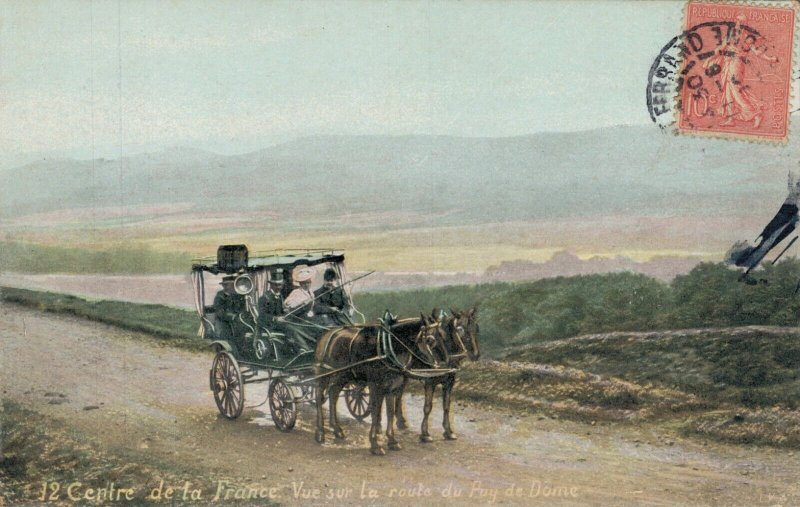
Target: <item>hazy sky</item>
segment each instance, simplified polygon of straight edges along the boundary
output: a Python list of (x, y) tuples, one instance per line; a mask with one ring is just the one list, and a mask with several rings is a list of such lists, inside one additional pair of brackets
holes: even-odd
[(649, 123), (644, 97), (648, 68), (662, 46), (680, 31), (683, 0), (655, 2), (576, 1), (305, 2), (89, 1), (19, 1), (0, 3), (0, 151), (8, 163), (47, 151), (86, 159), (186, 144), (226, 153), (243, 152), (308, 134), (436, 134), (466, 136), (509, 136), (549, 130), (579, 130), (618, 124)]

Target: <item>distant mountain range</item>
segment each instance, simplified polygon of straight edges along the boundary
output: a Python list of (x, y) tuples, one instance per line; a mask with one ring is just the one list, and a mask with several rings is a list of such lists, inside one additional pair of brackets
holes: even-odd
[(773, 210), (780, 203), (786, 171), (798, 168), (800, 128), (794, 127), (789, 145), (780, 147), (734, 141), (670, 136), (650, 126), (630, 126), (571, 133), (547, 133), (508, 138), (465, 138), (430, 136), (328, 136), (303, 138), (243, 155), (225, 156), (194, 149), (177, 149), (110, 160), (45, 160), (0, 172), (0, 212), (4, 218), (62, 210), (99, 207), (138, 207), (177, 203), (195, 213), (257, 210), (272, 213), (278, 219), (314, 220), (358, 213), (412, 213), (420, 215), (418, 226), (608, 215), (644, 216), (682, 214), (745, 214), (761, 208)]

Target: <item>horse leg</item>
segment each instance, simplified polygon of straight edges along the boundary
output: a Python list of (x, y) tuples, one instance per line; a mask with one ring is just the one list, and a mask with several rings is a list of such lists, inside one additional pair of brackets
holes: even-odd
[(333, 430), (335, 438), (338, 440), (345, 440), (345, 435), (338, 421), (337, 404), (340, 393), (345, 383), (343, 382), (333, 382), (329, 389), (329, 398), (330, 402), (329, 409), (329, 413), (330, 425)]
[(395, 439), (394, 429), (395, 405), (397, 394), (391, 390), (386, 393), (386, 405), (387, 425), (386, 429), (387, 445), (390, 450), (401, 450), (402, 448), (401, 444)]
[(456, 440), (457, 438), (456, 434), (452, 431), (450, 420), (450, 409), (452, 397), (451, 395), (455, 380), (454, 375), (453, 377), (447, 378), (443, 384), (443, 391), (442, 395), (443, 401), (443, 425), (444, 431), (443, 435), (446, 440)]
[(327, 387), (327, 382), (324, 380), (320, 380), (316, 390), (316, 395), (317, 425), (315, 438), (318, 443), (324, 443), (325, 439), (324, 430), (324, 414), (322, 406), (324, 402), (324, 393)]
[(425, 380), (424, 387), (425, 400), (424, 403), (424, 413), (421, 428), (420, 441), (424, 443), (432, 442), (432, 439), (429, 434), (429, 426), (428, 421), (432, 408), (435, 385), (431, 382)]
[(376, 382), (370, 384), (370, 399), (372, 422), (369, 435), (372, 455), (385, 455), (385, 450), (380, 445), (378, 439), (381, 428), (381, 413), (383, 406), (384, 391), (380, 389), (379, 384)]
[(395, 412), (396, 426), (398, 430), (403, 430), (408, 427), (406, 417), (405, 419), (403, 404), (403, 396), (408, 380), (408, 379), (404, 377), (402, 386), (400, 388), (399, 392), (395, 398)]

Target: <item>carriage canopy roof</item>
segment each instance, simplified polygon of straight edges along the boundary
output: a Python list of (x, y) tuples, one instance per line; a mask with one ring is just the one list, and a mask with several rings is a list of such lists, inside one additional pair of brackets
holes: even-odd
[[(311, 266), (326, 263), (338, 263), (344, 261), (344, 252), (340, 250), (328, 249), (316, 249), (312, 250), (275, 250), (267, 252), (255, 252), (249, 257), (245, 271), (258, 271), (278, 268), (291, 269), (299, 265), (306, 265)], [(194, 260), (192, 271), (207, 271), (215, 274), (227, 272), (218, 265), (216, 257), (208, 257)]]

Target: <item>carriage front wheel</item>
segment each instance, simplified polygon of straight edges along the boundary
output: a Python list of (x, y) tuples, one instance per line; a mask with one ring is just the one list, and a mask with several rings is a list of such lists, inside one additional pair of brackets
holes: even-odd
[(292, 391), (284, 381), (280, 379), (275, 379), (270, 384), (268, 395), (270, 406), (270, 412), (274, 423), (279, 430), (288, 432), (295, 426), (297, 415), (296, 403), (294, 395)]
[(229, 419), (235, 419), (241, 415), (244, 405), (244, 386), (240, 369), (235, 358), (228, 351), (220, 351), (214, 358), (210, 374), (211, 387), (217, 407), (222, 415)]
[(366, 385), (359, 385), (351, 383), (345, 387), (344, 392), (345, 400), (349, 411), (353, 417), (360, 421), (367, 417), (370, 413), (370, 398), (369, 387)]

